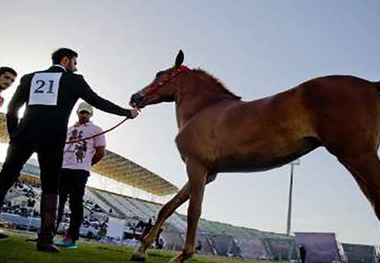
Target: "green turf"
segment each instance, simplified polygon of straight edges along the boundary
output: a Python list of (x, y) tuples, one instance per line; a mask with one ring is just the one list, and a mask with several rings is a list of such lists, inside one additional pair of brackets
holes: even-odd
[[(79, 243), (79, 249), (63, 250), (59, 253), (54, 253), (38, 252), (35, 247), (35, 243), (24, 241), (31, 236), (19, 235), (11, 234), (8, 240), (2, 241), (0, 243), (0, 263), (13, 263), (17, 262), (28, 263), (69, 263), (106, 263), (108, 262), (117, 263), (133, 262), (128, 260), (135, 249), (133, 249), (116, 245), (112, 245), (100, 243)], [(230, 259), (221, 257), (203, 256), (198, 255), (187, 261), (190, 263), (202, 263), (220, 263), (225, 262), (232, 263), (243, 262), (242, 260), (236, 259)], [(175, 253), (165, 251), (149, 250), (146, 263), (166, 263)], [(249, 261), (245, 260), (244, 262), (260, 262), (258, 261)]]

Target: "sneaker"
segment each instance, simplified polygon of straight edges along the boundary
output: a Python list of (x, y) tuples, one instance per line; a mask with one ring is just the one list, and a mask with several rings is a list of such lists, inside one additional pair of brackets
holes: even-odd
[(77, 243), (73, 240), (68, 238), (66, 238), (61, 241), (63, 242), (57, 243), (56, 244), (57, 246), (62, 248), (71, 249), (76, 249), (79, 247), (75, 244)]
[(0, 241), (3, 241), (8, 239), (8, 235), (7, 235), (0, 233)]

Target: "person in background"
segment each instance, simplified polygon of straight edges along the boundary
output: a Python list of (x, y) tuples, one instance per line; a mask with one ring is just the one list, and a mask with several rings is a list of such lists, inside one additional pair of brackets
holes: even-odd
[[(83, 198), (87, 181), (90, 174), (90, 168), (104, 157), (106, 144), (105, 136), (102, 129), (91, 121), (93, 114), (93, 110), (92, 106), (85, 102), (79, 104), (77, 111), (78, 119), (76, 124), (68, 129), (66, 142), (87, 138), (91, 139), (71, 143), (67, 143), (64, 149), (64, 153), (61, 177), (59, 189), (59, 202), (58, 209), (57, 230), (63, 217), (64, 209), (68, 196), (70, 196), (69, 203), (71, 212), (70, 217), (70, 223), (69, 228), (61, 243), (56, 244), (60, 247), (67, 248), (77, 248), (76, 242), (79, 238), (79, 232), (83, 219)], [(89, 138), (94, 135), (100, 135), (93, 138)]]
[[(0, 67), (0, 108), (3, 106), (4, 100), (1, 93), (5, 90), (9, 88), (14, 82), (17, 76), (17, 72), (13, 69), (9, 67)], [(8, 236), (0, 232), (0, 240), (4, 240), (8, 238)], [(0, 207), (2, 207), (2, 203), (1, 202)], [(1, 213), (1, 208), (0, 211)]]
[(302, 243), (299, 247), (299, 250), (301, 263), (305, 263), (306, 261), (306, 249), (304, 245)]
[(4, 102), (4, 99), (1, 94), (2, 92), (3, 91), (9, 88), (14, 82), (17, 76), (17, 72), (13, 69), (9, 67), (0, 67), (0, 108), (1, 108)]

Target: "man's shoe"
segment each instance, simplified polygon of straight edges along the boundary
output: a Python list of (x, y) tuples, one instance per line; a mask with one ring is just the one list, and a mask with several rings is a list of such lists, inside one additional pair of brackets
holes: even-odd
[(56, 243), (56, 247), (57, 246), (61, 248), (70, 249), (76, 249), (79, 247), (75, 244), (77, 243), (73, 240), (68, 238), (64, 239), (63, 238), (62, 242), (58, 243)]
[(52, 243), (50, 242), (44, 242), (38, 241), (37, 244), (37, 250), (43, 252), (60, 252), (59, 248)]
[(8, 239), (8, 235), (7, 235), (0, 233), (0, 241), (4, 241)]

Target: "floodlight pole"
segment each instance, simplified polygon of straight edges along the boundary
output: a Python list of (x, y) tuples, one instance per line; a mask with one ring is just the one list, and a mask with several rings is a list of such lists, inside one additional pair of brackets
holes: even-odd
[(290, 163), (291, 168), (290, 177), (289, 193), (288, 208), (287, 223), (287, 227), (286, 234), (289, 235), (290, 235), (291, 229), (291, 222), (292, 204), (292, 200), (293, 184), (294, 166), (296, 165), (300, 165), (300, 159), (298, 159)]

